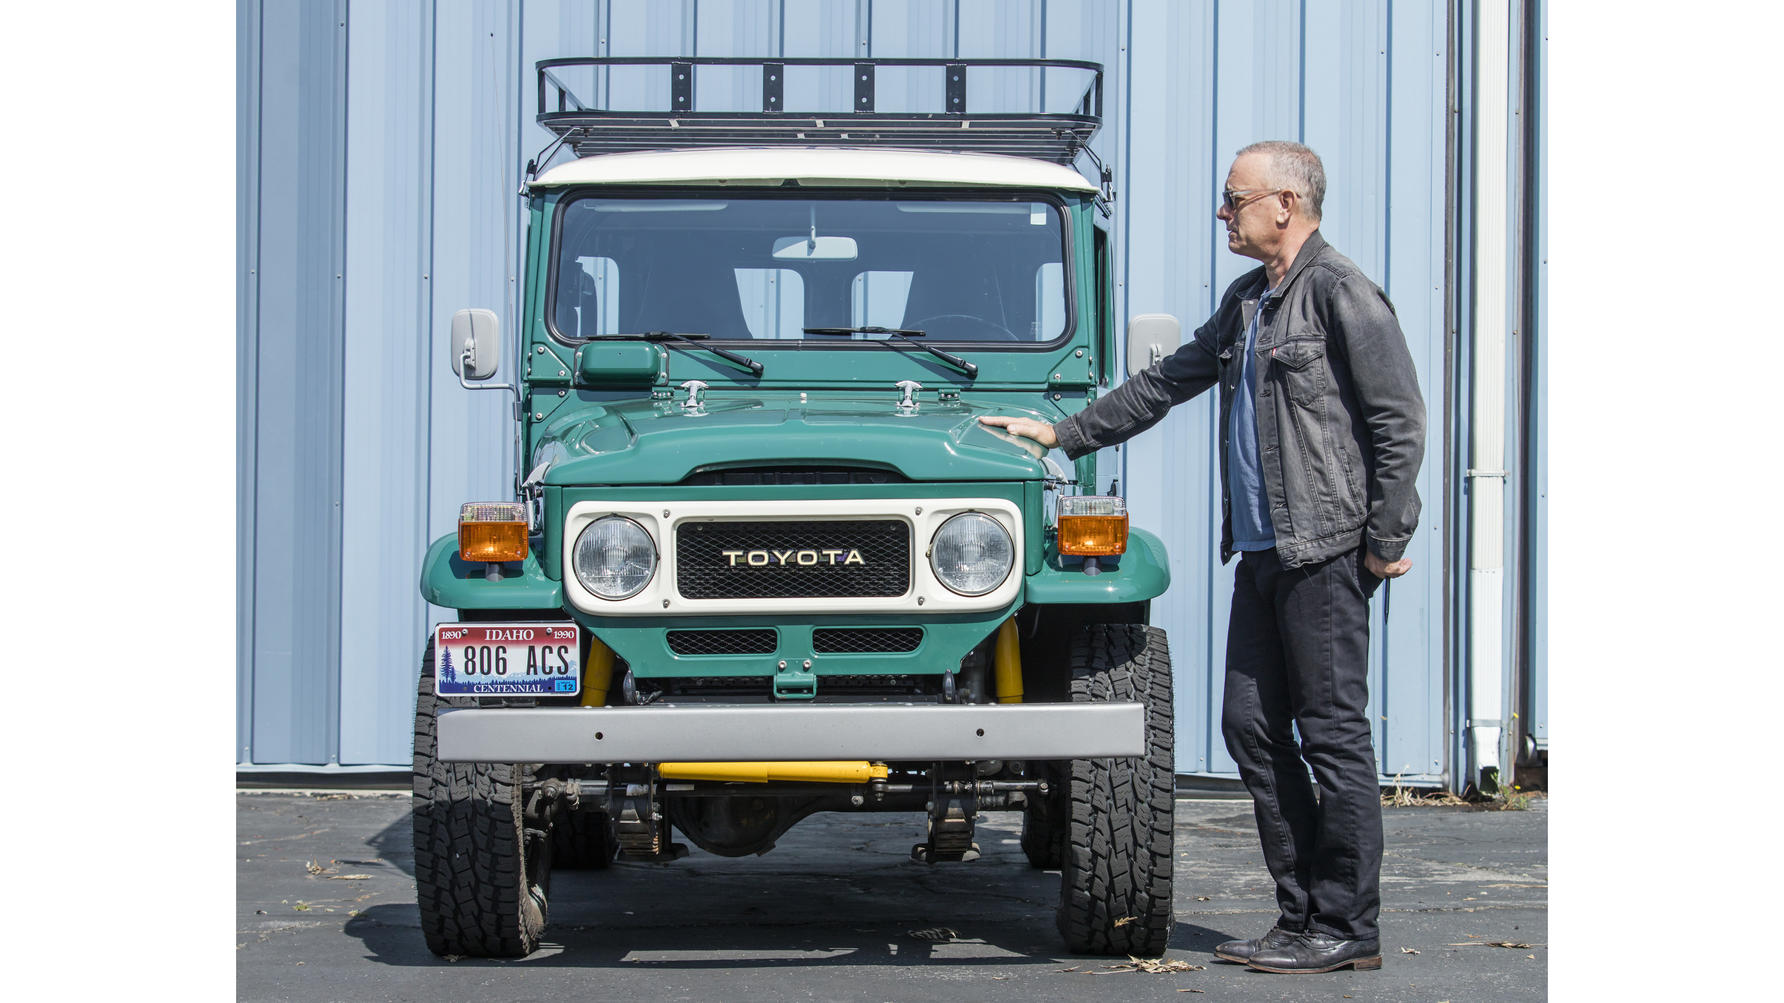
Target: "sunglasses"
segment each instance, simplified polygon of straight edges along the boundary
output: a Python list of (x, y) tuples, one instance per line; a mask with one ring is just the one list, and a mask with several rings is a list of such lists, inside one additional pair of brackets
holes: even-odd
[(1239, 190), (1225, 189), (1222, 194), (1222, 204), (1229, 213), (1235, 213), (1243, 206), (1267, 196), (1278, 194), (1285, 191), (1298, 195), (1291, 189), (1265, 189)]

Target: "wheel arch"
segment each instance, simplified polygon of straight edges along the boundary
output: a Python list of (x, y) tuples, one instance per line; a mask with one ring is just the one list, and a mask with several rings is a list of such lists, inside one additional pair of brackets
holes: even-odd
[(1168, 589), (1171, 577), (1167, 552), (1161, 540), (1145, 529), (1131, 529), (1126, 554), (1101, 559), (1099, 574), (1086, 574), (1081, 559), (1049, 554), (1038, 572), (1027, 576), (1023, 597), (1025, 603), (1050, 606), (1088, 605), (1109, 606), (1148, 601), (1161, 595)]

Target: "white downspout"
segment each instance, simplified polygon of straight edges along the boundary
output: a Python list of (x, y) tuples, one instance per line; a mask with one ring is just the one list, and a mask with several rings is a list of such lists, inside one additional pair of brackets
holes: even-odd
[(1500, 748), (1504, 728), (1503, 685), (1503, 594), (1505, 359), (1508, 275), (1507, 152), (1510, 18), (1507, 0), (1481, 0), (1477, 33), (1477, 108), (1475, 146), (1475, 321), (1472, 350), (1471, 462), (1469, 470), (1470, 551), (1468, 625), (1468, 724), (1470, 772), (1466, 780), (1480, 784), (1484, 771), (1501, 769)]

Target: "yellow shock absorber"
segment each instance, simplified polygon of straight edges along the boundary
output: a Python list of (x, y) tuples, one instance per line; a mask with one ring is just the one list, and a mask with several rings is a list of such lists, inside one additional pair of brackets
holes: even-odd
[(888, 778), (888, 767), (882, 764), (842, 761), (813, 761), (809, 762), (705, 762), (663, 763), (659, 765), (660, 777), (667, 779), (752, 782), (757, 783), (786, 782), (864, 783)]
[(994, 658), (997, 698), (999, 703), (1022, 703), (1023, 691), (1019, 640), (1015, 620), (1012, 616), (1000, 626), (995, 643)]
[(588, 639), (588, 650), (583, 677), (581, 705), (587, 707), (605, 707), (612, 677), (615, 657), (614, 652), (599, 639), (591, 634)]

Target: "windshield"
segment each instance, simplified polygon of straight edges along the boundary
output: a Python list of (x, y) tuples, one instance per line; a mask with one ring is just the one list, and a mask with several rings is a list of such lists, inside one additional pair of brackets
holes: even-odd
[[(798, 198), (727, 194), (723, 199), (655, 198), (580, 198), (563, 207), (549, 311), (556, 333), (569, 339), (660, 331), (709, 335), (712, 339), (841, 341), (843, 336), (806, 333), (808, 328), (874, 328), (924, 331), (926, 342), (958, 342), (993, 347), (1053, 341), (1066, 332), (1068, 315), (1062, 218), (1058, 205), (1036, 201), (848, 197)], [(845, 335), (856, 340), (889, 337), (882, 330)]]

